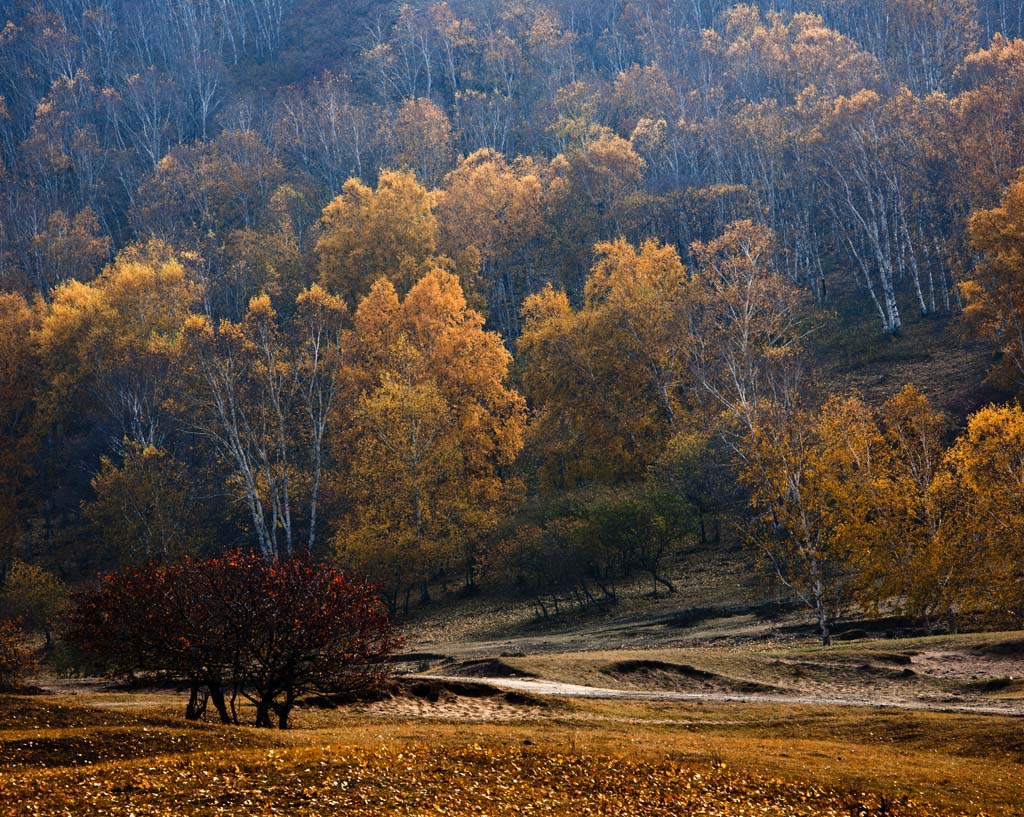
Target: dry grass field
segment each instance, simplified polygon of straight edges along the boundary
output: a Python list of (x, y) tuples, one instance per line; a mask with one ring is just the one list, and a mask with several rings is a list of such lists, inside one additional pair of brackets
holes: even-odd
[[(382, 701), (336, 708), (300, 707), (288, 732), (184, 721), (185, 695), (173, 690), (125, 691), (91, 680), (38, 679), (45, 694), (0, 697), (0, 817), (273, 815), (588, 815), (671, 815), (895, 817), (950, 815), (1024, 816), (1024, 633), (873, 638), (890, 625), (862, 622), (833, 648), (818, 647), (800, 611), (764, 618), (753, 607), (736, 610), (737, 571), (732, 569), (698, 598), (702, 607), (680, 611), (678, 598), (651, 600), (640, 593), (616, 614), (538, 624), (529, 608), (484, 600), (467, 601), (465, 608), (439, 607), (409, 626), (404, 680)], [(578, 686), (602, 692), (581, 698)]]
[[(301, 708), (288, 732), (187, 723), (181, 717), (185, 698), (173, 690), (122, 692), (84, 681), (55, 686), (50, 694), (0, 697), (0, 815), (1024, 815), (1024, 731), (1020, 717), (836, 705), (782, 703), (754, 695), (744, 702), (550, 698), (503, 691), (495, 686), (422, 680), (401, 683), (389, 700), (336, 709)], [(506, 660), (586, 683), (595, 676), (616, 683), (607, 673), (587, 668), (581, 654)], [(735, 669), (736, 655), (721, 651), (717, 670)], [(591, 666), (623, 656), (592, 655)]]

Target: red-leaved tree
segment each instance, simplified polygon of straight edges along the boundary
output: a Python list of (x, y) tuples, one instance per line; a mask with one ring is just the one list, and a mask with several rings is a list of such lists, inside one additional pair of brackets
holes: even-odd
[(400, 641), (372, 586), (351, 580), (327, 565), (302, 559), (284, 561), (240, 552), (214, 559), (135, 568), (106, 576), (98, 587), (82, 595), (72, 621), (71, 638), (89, 654), (100, 660), (109, 673), (156, 673), (185, 682), (191, 689), (185, 717), (200, 718), (210, 700), (223, 723), (238, 723), (236, 701), (240, 696), (254, 703), (257, 726), (271, 727), (273, 714), (283, 729), (298, 696), (311, 690), (330, 695), (359, 693), (379, 685), (387, 673), (386, 659)]

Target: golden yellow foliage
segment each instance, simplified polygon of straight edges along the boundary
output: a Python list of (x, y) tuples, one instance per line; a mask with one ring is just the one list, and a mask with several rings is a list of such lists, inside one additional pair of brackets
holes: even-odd
[(761, 12), (754, 5), (736, 5), (723, 15), (724, 40), (723, 47), (728, 73), (739, 84), (741, 94), (753, 99), (759, 94), (774, 93), (783, 98), (792, 99), (811, 84), (831, 94), (851, 93), (875, 83), (880, 75), (877, 58), (860, 49), (854, 41), (825, 26), (823, 17), (812, 13)]
[(686, 412), (690, 351), (686, 330), (693, 294), (686, 270), (674, 249), (649, 239), (638, 249), (622, 239), (596, 245), (597, 259), (586, 282), (583, 308), (573, 311), (565, 294), (550, 287), (527, 299), (523, 307), (524, 329), (517, 345), (525, 390), (536, 410), (529, 434), (531, 455), (539, 458), (541, 478), (550, 486), (567, 487), (592, 479), (609, 481), (640, 476), (654, 461)]
[(941, 457), (945, 420), (916, 389), (908, 385), (875, 413), (858, 394), (831, 397), (816, 411), (803, 410), (757, 427), (744, 447), (746, 467), (742, 473), (756, 507), (764, 512), (765, 530), (759, 541), (784, 581), (816, 608), (823, 635), (827, 639), (828, 621), (854, 600), (876, 611), (889, 604), (929, 621), (947, 612), (939, 530), (940, 510), (935, 506), (934, 484)]
[(1024, 614), (1021, 566), (1024, 562), (1024, 414), (1019, 407), (988, 407), (971, 416), (965, 433), (948, 450), (942, 451), (946, 420), (918, 390), (908, 385), (873, 412), (858, 395), (832, 396), (818, 411), (799, 411), (784, 421), (758, 426), (746, 445), (746, 467), (742, 475), (766, 521), (762, 545), (787, 584), (819, 608), (825, 634), (829, 617), (854, 599), (870, 610), (898, 609), (932, 624), (943, 622), (954, 628), (967, 620), (1018, 624)]
[(286, 174), (282, 164), (256, 132), (244, 129), (228, 129), (212, 139), (179, 146), (159, 159), (153, 174), (141, 183), (134, 207), (136, 217), (158, 235), (206, 240), (211, 234), (226, 233), (231, 230), (254, 228), (261, 211), (275, 191), (285, 182)]
[(94, 282), (69, 281), (56, 289), (44, 312), (39, 329), (32, 334), (42, 362), (46, 390), (40, 405), (52, 420), (69, 410), (88, 385), (93, 399), (97, 399), (110, 418), (121, 422), (121, 435), (143, 442), (152, 441), (157, 418), (166, 395), (164, 374), (170, 364), (171, 346), (184, 320), (197, 301), (201, 292), (179, 257), (161, 242), (153, 241), (146, 245), (124, 249)]
[(53, 573), (37, 565), (33, 565), (16, 559), (11, 566), (3, 583), (0, 587), (0, 619), (11, 619), (19, 621), (24, 628), (31, 632), (40, 632), (45, 635), (47, 648), (51, 646), (52, 632), (59, 624), (71, 606), (73, 590)]
[(744, 220), (730, 224), (721, 236), (709, 242), (696, 242), (691, 246), (698, 263), (697, 285), (699, 306), (689, 327), (696, 377), (716, 408), (729, 418), (726, 425), (737, 427), (741, 435), (763, 425), (761, 413), (784, 415), (799, 406), (803, 395), (806, 364), (803, 355), (803, 340), (813, 320), (805, 294), (774, 268), (773, 258), (776, 248), (774, 233), (763, 225)]
[(321, 236), (316, 245), (321, 285), (352, 303), (368, 292), (372, 284), (383, 276), (392, 282), (400, 292), (405, 292), (431, 268), (440, 262), (436, 257), (439, 232), (438, 223), (433, 211), (435, 197), (422, 186), (410, 171), (382, 171), (375, 191), (354, 178), (346, 182), (342, 193), (329, 203), (323, 211)]
[(428, 190), (436, 187), (451, 163), (453, 151), (451, 123), (443, 110), (429, 98), (405, 99), (397, 113), (394, 124), (394, 137), (397, 143), (396, 160), (401, 166), (411, 168)]
[(515, 494), (515, 484), (503, 474), (521, 447), (526, 405), (520, 396), (505, 385), (511, 358), (497, 335), (483, 330), (483, 317), (469, 309), (456, 276), (436, 268), (415, 284), (403, 300), (388, 280), (379, 278), (355, 312), (354, 327), (346, 343), (348, 391), (352, 399), (341, 412), (338, 458), (345, 466), (336, 490), (348, 498), (351, 509), (342, 521), (335, 545), (339, 559), (381, 583), (393, 607), (399, 595), (436, 572), (462, 568), (471, 582), (481, 536), (492, 527)]
[(59, 209), (50, 215), (45, 229), (33, 237), (33, 252), (36, 257), (36, 285), (41, 292), (47, 292), (52, 287), (69, 280), (88, 281), (94, 277), (99, 267), (109, 258), (110, 238), (101, 233), (96, 212), (87, 206), (71, 218)]
[(969, 224), (972, 243), (983, 256), (972, 277), (961, 284), (961, 292), (966, 301), (965, 318), (975, 336), (994, 341), (1001, 347), (1004, 357), (992, 373), (997, 380), (1008, 385), (1018, 386), (1024, 382), (1024, 174), (1005, 192), (999, 207), (974, 213)]
[[(316, 285), (296, 295), (294, 313), (282, 319), (267, 293), (251, 298), (242, 321), (212, 321), (208, 315), (189, 315), (184, 322), (176, 354), (177, 371), (186, 386), (178, 410), (184, 422), (213, 445), (221, 459), (228, 487), (246, 506), (259, 549), (266, 555), (291, 555), (299, 546), (300, 525), (306, 523), (306, 551), (311, 553), (316, 542), (319, 488), (324, 465), (324, 441), (334, 402), (340, 390), (341, 335), (348, 313), (343, 300)], [(299, 513), (304, 504), (309, 515)]]
[(520, 250), (543, 229), (543, 189), (541, 168), (530, 158), (518, 158), (512, 162), (493, 150), (481, 149), (461, 159), (456, 167), (445, 176), (442, 190), (438, 192), (437, 213), (441, 228), (441, 242), (447, 254), (455, 256), (467, 246), (477, 247), (486, 262), (510, 255)]
[(107, 457), (102, 457), (99, 472), (90, 480), (96, 499), (84, 504), (84, 516), (95, 528), (106, 549), (106, 558), (120, 565), (174, 562), (197, 553), (203, 544), (201, 515), (193, 490), (193, 480), (186, 466), (163, 449), (134, 442), (126, 442), (120, 464)]
[(972, 617), (1019, 624), (1024, 616), (1024, 582), (1021, 575), (1024, 562), (1024, 413), (1019, 406), (990, 406), (971, 415), (965, 432), (946, 454), (943, 470), (937, 477), (933, 492), (943, 511), (938, 537), (939, 547), (936, 560), (942, 571), (945, 611), (955, 616)]

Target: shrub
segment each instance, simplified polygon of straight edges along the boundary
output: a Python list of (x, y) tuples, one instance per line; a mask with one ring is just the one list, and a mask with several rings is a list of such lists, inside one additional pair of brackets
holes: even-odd
[(0, 619), (0, 690), (7, 690), (17, 688), (27, 675), (36, 669), (37, 665), (34, 653), (29, 646), (25, 635), (18, 621)]
[(19, 619), (28, 631), (42, 633), (45, 637), (47, 650), (51, 649), (53, 629), (66, 613), (70, 602), (70, 589), (56, 576), (43, 568), (19, 560), (14, 562), (0, 591), (0, 615)]

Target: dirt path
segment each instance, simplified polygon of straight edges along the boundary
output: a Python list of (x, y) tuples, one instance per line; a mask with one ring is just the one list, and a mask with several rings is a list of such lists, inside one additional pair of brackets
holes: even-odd
[(626, 690), (580, 685), (540, 679), (438, 675), (420, 675), (425, 680), (443, 681), (454, 683), (483, 683), (505, 691), (513, 691), (544, 697), (662, 702), (723, 702), (858, 707), (1017, 717), (1024, 717), (1024, 701), (1002, 701), (995, 705), (991, 703), (952, 702), (807, 695), (778, 695), (723, 693), (687, 693), (667, 691)]

